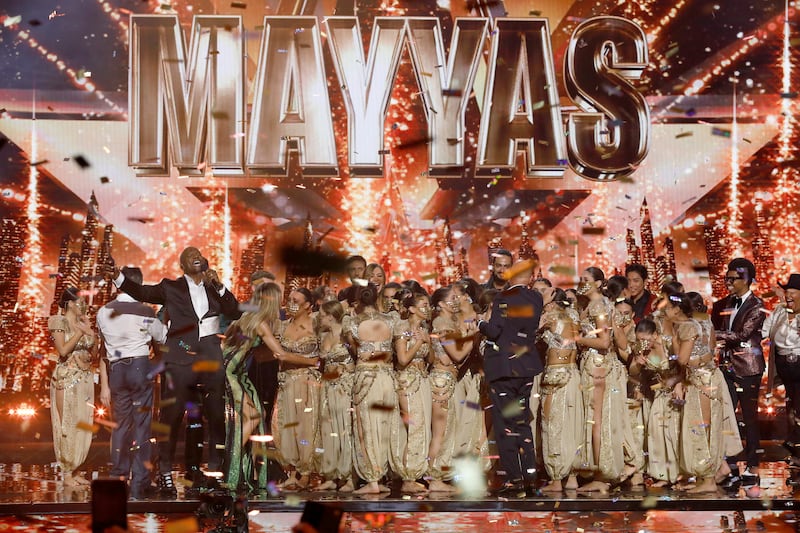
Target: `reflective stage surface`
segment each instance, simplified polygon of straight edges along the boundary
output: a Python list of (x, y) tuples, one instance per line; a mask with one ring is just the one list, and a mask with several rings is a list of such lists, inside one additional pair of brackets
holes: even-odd
[[(341, 531), (432, 532), (523, 532), (570, 531), (651, 532), (798, 531), (796, 512), (800, 505), (786, 482), (791, 472), (784, 462), (762, 463), (760, 487), (746, 492), (693, 495), (665, 489), (616, 489), (607, 494), (580, 495), (568, 492), (557, 497), (508, 498), (488, 496), (478, 499), (431, 495), (421, 496), (404, 496), (396, 492), (378, 496), (341, 495), (334, 492), (307, 492), (255, 495), (247, 502), (249, 530), (253, 532), (289, 531), (298, 522), (306, 499), (338, 504), (345, 512)], [(64, 488), (50, 464), (0, 463), (0, 530), (35, 531), (90, 531), (90, 490)], [(174, 500), (160, 498), (128, 502), (128, 530), (157, 532), (220, 531), (224, 520), (214, 513), (200, 512), (201, 498), (185, 491), (187, 484), (179, 482), (179, 497)], [(84, 477), (102, 477), (107, 473), (104, 465), (95, 465)]]

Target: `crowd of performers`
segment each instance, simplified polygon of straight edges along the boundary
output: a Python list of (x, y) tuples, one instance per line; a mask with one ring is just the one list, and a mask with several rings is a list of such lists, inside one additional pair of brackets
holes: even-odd
[[(491, 279), (484, 285), (467, 278), (429, 293), (419, 281), (387, 282), (382, 268), (355, 255), (347, 261), (351, 285), (336, 294), (330, 287), (295, 288), (282, 308), (283, 290), (268, 272), (255, 273), (251, 301), (239, 304), (194, 247), (181, 254), (182, 278), (144, 286), (136, 269), (113, 270), (109, 276), (122, 292), (115, 302), (159, 304), (166, 310), (160, 321), (150, 313), (111, 303), (111, 316), (135, 316), (126, 341), (113, 338), (125, 325), (97, 322), (106, 348), (101, 369), (101, 401), (111, 405), (116, 427), (112, 441), (113, 474), (130, 478), (133, 498), (150, 495), (150, 413), (153, 377), (161, 373), (160, 426), (165, 435), (158, 435), (158, 490), (174, 496), (173, 459), (184, 415), (192, 426), (206, 426), (207, 442), (187, 442), (187, 479), (202, 473), (196, 449), (206, 450), (207, 474), (220, 471), (229, 489), (247, 492), (264, 490), (270, 482), (267, 457), (279, 461), (284, 473), (281, 490), (319, 490), (379, 494), (399, 479), (402, 493), (456, 492), (463, 459), (487, 473), (490, 488), (500, 494), (515, 492), (605, 491), (622, 483), (711, 492), (737, 478), (750, 486), (758, 483), (758, 394), (765, 366), (760, 340), (779, 336), (789, 347), (776, 355), (779, 373), (786, 375), (798, 329), (794, 323), (795, 292), (800, 296), (800, 276), (794, 275), (781, 292), (784, 325), (775, 312), (766, 323), (762, 301), (750, 291), (756, 268), (742, 257), (730, 262), (725, 280), (731, 294), (708, 310), (704, 297), (672, 279), (655, 295), (646, 290), (647, 270), (641, 265), (627, 265), (625, 275), (606, 276), (598, 267), (585, 268), (576, 288), (555, 288), (546, 278), (533, 279), (531, 266), (502, 249), (493, 254)], [(90, 436), (73, 428), (84, 420), (91, 424), (90, 356), (95, 334), (85, 318), (85, 302), (76, 292), (62, 298), (63, 313), (50, 319), (50, 329), (61, 357), (53, 377), (53, 420), (56, 454), (69, 484), (86, 483), (75, 472), (86, 456)], [(526, 397), (505, 404), (484, 367), (485, 355), (500, 353), (486, 324), (501, 325), (508, 319), (523, 324), (509, 359), (535, 356), (538, 370), (521, 376)], [(497, 450), (501, 439), (527, 434), (511, 467)], [(165, 343), (158, 363), (139, 348), (130, 352), (131, 336)], [(277, 371), (272, 388), (252, 379), (254, 367), (274, 364)], [(508, 305), (515, 291), (535, 292), (530, 305)], [(738, 455), (749, 467), (734, 477), (728, 464)], [(740, 405), (746, 443), (744, 450), (735, 410)], [(235, 318), (226, 328), (220, 321), (224, 316)], [(789, 399), (796, 393), (786, 378)]]

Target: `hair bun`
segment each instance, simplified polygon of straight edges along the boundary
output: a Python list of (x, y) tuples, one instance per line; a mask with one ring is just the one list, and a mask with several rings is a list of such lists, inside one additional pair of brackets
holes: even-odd
[(358, 286), (356, 297), (356, 301), (365, 306), (370, 305), (376, 304), (377, 300), (378, 293), (378, 289), (376, 285), (372, 283), (368, 283), (367, 285), (363, 286)]

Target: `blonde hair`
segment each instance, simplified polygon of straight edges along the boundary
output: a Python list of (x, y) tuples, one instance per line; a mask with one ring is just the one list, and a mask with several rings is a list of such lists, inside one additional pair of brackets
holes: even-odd
[(272, 332), (276, 332), (280, 319), (280, 305), (282, 294), (280, 286), (272, 282), (266, 282), (258, 286), (254, 292), (249, 302), (250, 307), (257, 306), (257, 310), (245, 312), (237, 321), (233, 323), (226, 336), (224, 347), (238, 349), (244, 347), (250, 349), (258, 336), (258, 328), (260, 324), (265, 322)]

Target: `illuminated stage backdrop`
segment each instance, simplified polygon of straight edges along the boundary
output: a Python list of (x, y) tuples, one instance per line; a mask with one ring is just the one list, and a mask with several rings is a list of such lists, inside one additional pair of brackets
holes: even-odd
[(633, 260), (646, 263), (656, 282), (675, 274), (690, 289), (720, 296), (723, 265), (735, 254), (755, 259), (762, 293), (792, 270), (797, 253), (797, 48), (796, 10), (783, 2), (638, 1), (366, 1), (356, 0), (229, 2), (216, 1), (64, 0), (57, 9), (25, 0), (5, 0), (0, 7), (0, 167), (3, 221), (0, 265), (3, 389), (43, 388), (47, 357), (52, 352), (42, 327), (58, 293), (68, 284), (79, 285), (97, 305), (109, 298), (98, 267), (110, 252), (118, 263), (141, 265), (148, 281), (179, 275), (177, 256), (186, 245), (198, 245), (241, 297), (247, 297), (246, 276), (259, 267), (286, 274), (278, 251), (287, 245), (319, 247), (324, 251), (361, 254), (388, 267), (389, 279), (416, 278), (432, 286), (462, 275), (487, 279), (487, 249), (496, 245), (540, 256), (544, 274), (565, 286), (586, 266), (597, 265), (609, 273)]

